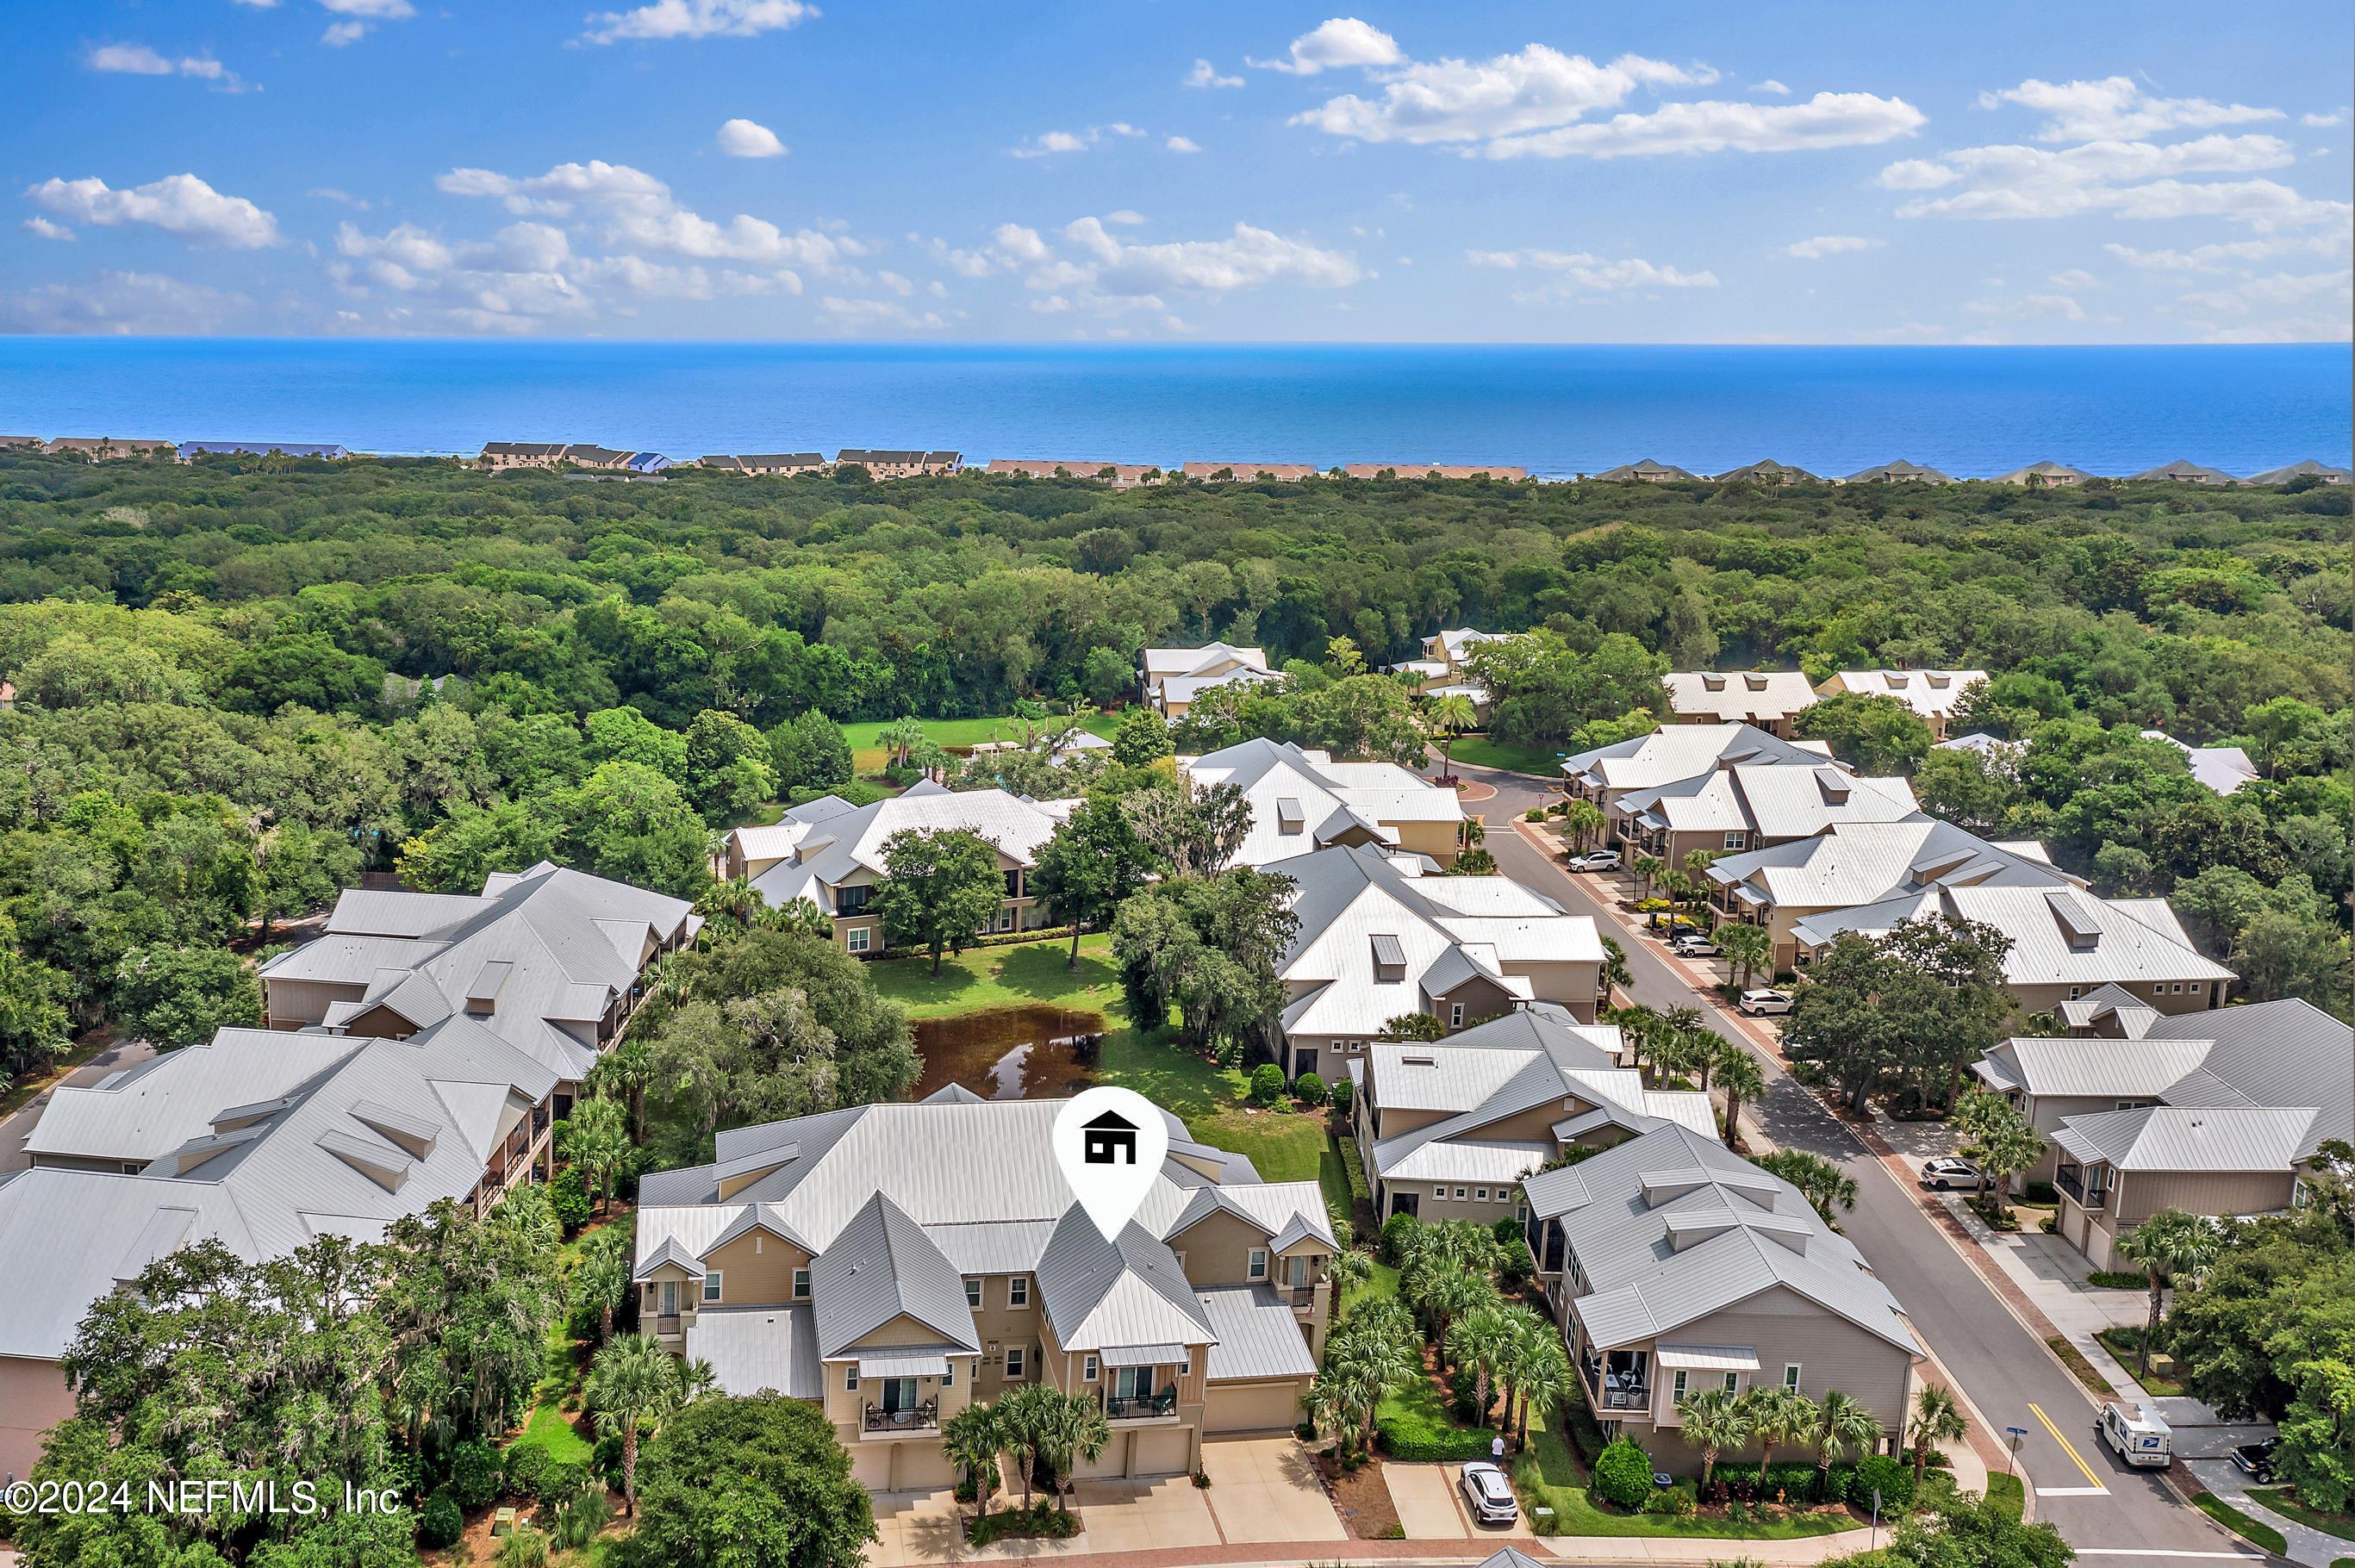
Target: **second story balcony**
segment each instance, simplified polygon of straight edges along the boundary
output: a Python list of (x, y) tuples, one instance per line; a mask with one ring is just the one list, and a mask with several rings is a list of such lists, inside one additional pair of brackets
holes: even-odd
[(937, 1401), (924, 1401), (906, 1407), (889, 1408), (869, 1403), (863, 1407), (862, 1436), (909, 1435), (937, 1432), (940, 1423)]
[(1105, 1396), (1104, 1405), (1108, 1420), (1114, 1423), (1146, 1421), (1174, 1420), (1177, 1414), (1178, 1400), (1176, 1388), (1172, 1387), (1156, 1393), (1127, 1395), (1113, 1394)]
[(1652, 1404), (1646, 1361), (1649, 1359), (1642, 1352), (1614, 1351), (1601, 1355), (1589, 1354), (1579, 1363), (1593, 1409), (1599, 1414), (1648, 1413)]
[(2099, 1182), (2100, 1172), (2096, 1172), (2094, 1180), (2089, 1184), (2086, 1172), (2077, 1165), (2064, 1161), (2056, 1168), (2054, 1186), (2085, 1210), (2099, 1211), (2106, 1207), (2106, 1188)]

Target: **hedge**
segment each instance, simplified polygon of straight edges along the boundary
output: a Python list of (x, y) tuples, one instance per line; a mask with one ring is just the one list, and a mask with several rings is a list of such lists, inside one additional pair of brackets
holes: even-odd
[(1875, 1492), (1879, 1492), (1883, 1518), (1902, 1512), (1912, 1505), (1914, 1493), (1914, 1477), (1909, 1466), (1889, 1456), (1877, 1454), (1864, 1457), (1857, 1464), (1848, 1493), (1850, 1505), (1870, 1511)]
[(1434, 1428), (1423, 1422), (1390, 1419), (1377, 1421), (1377, 1445), (1386, 1456), (1405, 1462), (1456, 1462), (1492, 1457), (1493, 1429)]

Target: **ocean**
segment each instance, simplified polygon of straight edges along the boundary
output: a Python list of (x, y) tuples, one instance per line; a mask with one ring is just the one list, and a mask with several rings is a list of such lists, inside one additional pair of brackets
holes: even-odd
[(472, 454), (487, 440), (589, 442), (672, 455), (863, 448), (958, 449), (972, 463), (997, 457), (1172, 464), (1184, 461), (1512, 464), (1546, 476), (1571, 476), (1646, 457), (1710, 474), (1767, 458), (1833, 475), (1902, 458), (1969, 478), (2050, 458), (2104, 474), (2126, 474), (2180, 458), (2244, 474), (2310, 457), (2343, 466), (2350, 461), (2350, 352), (2347, 345), (2073, 347), (869, 344), (0, 336), (0, 432), (14, 434), (336, 443), (368, 453)]

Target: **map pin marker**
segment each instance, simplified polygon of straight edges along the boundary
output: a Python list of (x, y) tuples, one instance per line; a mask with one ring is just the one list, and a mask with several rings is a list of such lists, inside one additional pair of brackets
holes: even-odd
[(1168, 1143), (1167, 1125), (1158, 1108), (1142, 1095), (1124, 1088), (1101, 1086), (1088, 1089), (1064, 1104), (1051, 1133), (1054, 1153), (1075, 1197), (1107, 1242), (1115, 1241), (1131, 1220), (1161, 1171)]

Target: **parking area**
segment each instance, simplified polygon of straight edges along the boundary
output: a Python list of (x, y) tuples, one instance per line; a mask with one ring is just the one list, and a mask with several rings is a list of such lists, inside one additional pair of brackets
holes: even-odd
[(1149, 1480), (1103, 1480), (1077, 1482), (1074, 1501), (1082, 1515), (1086, 1551), (1098, 1553), (1215, 1545), (1221, 1540), (1205, 1492), (1194, 1485), (1190, 1476), (1181, 1475)]
[(1286, 1437), (1209, 1442), (1202, 1446), (1202, 1464), (1212, 1484), (1205, 1494), (1219, 1530), (1227, 1542), (1311, 1541), (1347, 1539), (1347, 1533), (1322, 1485), (1310, 1455), (1296, 1439)]
[(1405, 1536), (1409, 1540), (1463, 1539), (1472, 1534), (1471, 1525), (1455, 1500), (1455, 1467), (1447, 1465), (1384, 1463), (1382, 1473)]

